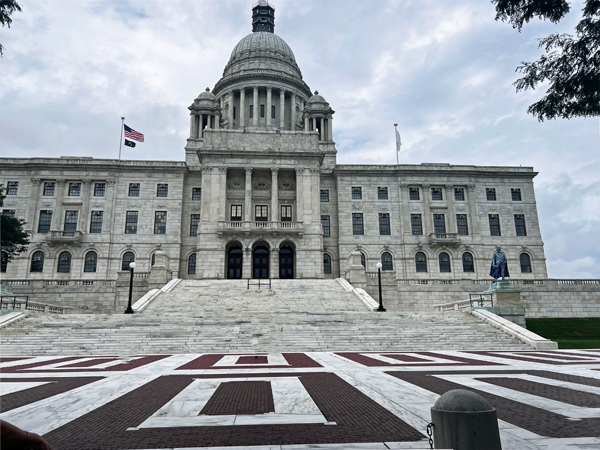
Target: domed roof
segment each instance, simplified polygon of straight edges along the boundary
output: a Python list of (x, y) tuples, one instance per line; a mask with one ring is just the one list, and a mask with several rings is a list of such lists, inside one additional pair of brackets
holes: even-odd
[(287, 43), (280, 37), (274, 33), (266, 32), (253, 32), (243, 38), (239, 42), (234, 48), (231, 54), (230, 59), (228, 64), (232, 63), (235, 59), (243, 57), (245, 53), (247, 53), (253, 50), (269, 50), (274, 52), (284, 59), (285, 59), (296, 65), (296, 61), (293, 52)]
[(199, 96), (195, 99), (198, 100), (212, 100), (210, 101), (216, 100), (216, 96), (211, 92), (210, 93), (210, 88), (206, 87), (205, 91), (198, 95)]
[(314, 93), (309, 99), (307, 103), (320, 103), (327, 104), (327, 103), (323, 96), (322, 96), (317, 92), (319, 91), (315, 91)]

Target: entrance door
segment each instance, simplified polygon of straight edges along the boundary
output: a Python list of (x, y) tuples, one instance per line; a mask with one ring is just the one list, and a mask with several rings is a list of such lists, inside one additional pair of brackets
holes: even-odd
[(269, 250), (263, 246), (259, 246), (254, 249), (253, 254), (253, 278), (263, 278), (261, 279), (269, 278)]
[(228, 262), (227, 279), (242, 279), (242, 270), (243, 254), (242, 249), (238, 246), (232, 246), (228, 252)]
[(290, 279), (294, 278), (294, 252), (289, 246), (285, 246), (280, 249), (279, 254), (279, 278), (284, 279)]

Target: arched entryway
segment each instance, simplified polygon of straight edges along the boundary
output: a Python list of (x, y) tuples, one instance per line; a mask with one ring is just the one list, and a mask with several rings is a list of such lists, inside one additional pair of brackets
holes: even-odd
[(253, 251), (253, 278), (260, 278), (262, 279), (269, 278), (269, 249), (264, 246), (257, 246)]
[(227, 278), (230, 279), (242, 279), (242, 273), (243, 253), (242, 248), (237, 245), (233, 245), (228, 251)]
[(294, 278), (294, 253), (293, 249), (289, 246), (285, 246), (280, 249), (279, 254), (279, 279), (290, 279)]

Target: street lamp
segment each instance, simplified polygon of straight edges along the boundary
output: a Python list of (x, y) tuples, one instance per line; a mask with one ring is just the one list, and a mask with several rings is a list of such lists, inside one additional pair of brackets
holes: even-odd
[(381, 276), (381, 272), (382, 266), (381, 262), (377, 262), (376, 266), (378, 270), (379, 293), (379, 306), (377, 310), (379, 312), (384, 312), (387, 310), (383, 307), (382, 300), (382, 293)]
[(132, 288), (133, 284), (134, 270), (136, 265), (134, 261), (129, 264), (130, 272), (130, 280), (129, 293), (128, 306), (125, 312), (125, 314), (133, 314), (134, 312), (132, 308)]

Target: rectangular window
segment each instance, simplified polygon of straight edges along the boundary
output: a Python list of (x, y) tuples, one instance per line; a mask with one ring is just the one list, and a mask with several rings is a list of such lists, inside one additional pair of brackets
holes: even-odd
[(271, 118), (274, 119), (276, 118), (276, 108), (277, 107), (273, 106), (271, 108)]
[(10, 209), (5, 209), (2, 211), (2, 215), (6, 216), (10, 218), (14, 218), (15, 216), (15, 212), (17, 211)]
[(388, 188), (386, 187), (378, 187), (378, 199), (381, 200), (388, 200)]
[(330, 237), (330, 216), (328, 215), (321, 215), (321, 221), (323, 232), (323, 237)]
[(154, 232), (154, 234), (166, 234), (167, 211), (155, 211)]
[(467, 218), (466, 214), (457, 214), (456, 217), (457, 227), (457, 231), (459, 235), (468, 235), (468, 229)]
[(431, 188), (431, 199), (434, 201), (439, 201), (443, 200), (442, 188)]
[(292, 220), (292, 209), (291, 205), (282, 205), (281, 208), (281, 221), (284, 222), (291, 222)]
[(43, 196), (54, 196), (55, 192), (55, 182), (45, 182), (44, 185)]
[(455, 201), (463, 201), (465, 200), (464, 189), (465, 188), (454, 188), (454, 193)]
[(411, 223), (412, 235), (421, 235), (423, 234), (422, 225), (422, 219), (421, 214), (411, 214)]
[(200, 220), (200, 214), (191, 214), (190, 225), (190, 236), (197, 236), (198, 227)]
[(255, 221), (267, 221), (268, 219), (268, 206), (264, 205), (255, 205)]
[(69, 183), (69, 187), (68, 196), (80, 196), (81, 192), (81, 183)]
[(94, 190), (94, 196), (97, 197), (104, 197), (105, 195), (106, 187), (106, 183), (95, 183)]
[(66, 211), (65, 212), (65, 216), (64, 231), (66, 231), (73, 232), (77, 230), (78, 215), (78, 211), (68, 210)]
[(253, 105), (250, 105), (249, 108), (249, 118), (253, 118)]
[(390, 235), (390, 220), (389, 213), (379, 213), (379, 231), (380, 235)]
[(323, 202), (329, 202), (329, 190), (327, 189), (321, 189), (320, 192), (320, 201)]
[(263, 118), (265, 117), (265, 106), (266, 105), (262, 104), (260, 106), (260, 117)]
[(197, 187), (193, 188), (192, 189), (192, 200), (195, 200), (200, 201), (201, 199), (201, 188)]
[(360, 187), (352, 187), (351, 190), (351, 198), (354, 199), (362, 199), (362, 188)]
[(17, 181), (9, 181), (8, 180), (7, 185), (6, 195), (17, 195), (18, 190), (18, 186), (19, 182)]
[(168, 197), (168, 184), (157, 184), (157, 197)]
[(409, 187), (409, 199), (412, 200), (420, 200), (419, 188), (417, 187)]
[(233, 118), (235, 121), (236, 117), (236, 108), (234, 105), (233, 110)]
[(138, 216), (138, 211), (126, 211), (126, 219), (125, 234), (137, 234)]
[(516, 214), (514, 215), (515, 227), (517, 236), (527, 236), (525, 221), (524, 215), (522, 214)]
[(129, 183), (129, 187), (128, 196), (131, 197), (139, 197), (140, 193), (140, 183)]
[(38, 233), (47, 233), (50, 231), (52, 216), (52, 211), (50, 210), (41, 210), (40, 215), (38, 227)]
[(445, 222), (445, 218), (444, 214), (435, 214), (433, 215), (434, 221), (434, 233), (439, 234), (445, 234), (446, 232)]
[(364, 235), (363, 217), (363, 213), (354, 213), (353, 212), (352, 217), (353, 235)]
[(486, 199), (489, 201), (496, 201), (496, 189), (494, 188), (486, 188)]
[(242, 205), (231, 205), (231, 221), (241, 221), (242, 219)]
[(498, 214), (488, 214), (490, 231), (491, 236), (501, 236), (500, 223)]
[(521, 193), (521, 189), (519, 188), (511, 188), (511, 193), (512, 201), (522, 201)]
[(103, 211), (92, 211), (91, 214), (90, 229), (90, 233), (102, 233), (103, 215)]

